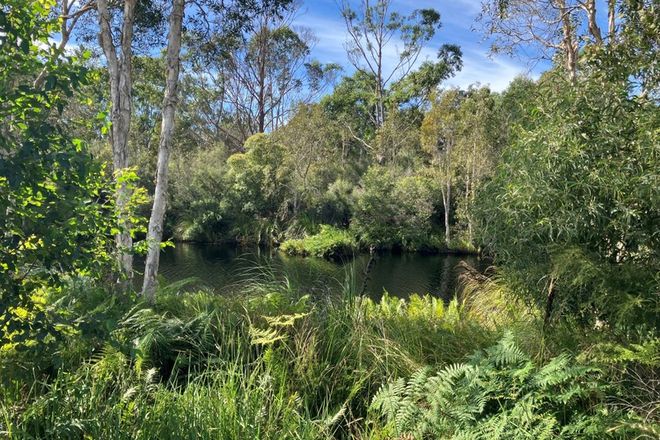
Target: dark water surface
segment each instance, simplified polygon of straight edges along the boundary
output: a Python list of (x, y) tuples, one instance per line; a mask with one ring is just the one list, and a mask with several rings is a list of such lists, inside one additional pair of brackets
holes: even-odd
[(310, 292), (339, 292), (345, 284), (353, 285), (353, 291), (378, 298), (385, 290), (395, 296), (406, 297), (413, 293), (426, 294), (447, 298), (452, 297), (458, 284), (458, 277), (461, 271), (458, 264), (464, 261), (477, 269), (483, 269), (486, 263), (471, 255), (425, 255), (408, 253), (404, 254), (386, 253), (375, 255), (366, 283), (364, 283), (366, 269), (370, 255), (360, 255), (343, 262), (331, 262), (316, 258), (289, 257), (273, 249), (237, 247), (224, 245), (178, 243), (175, 248), (168, 248), (161, 256), (159, 274), (167, 284), (193, 277), (197, 280), (192, 286), (202, 286), (220, 293), (240, 293), (241, 285), (254, 280), (287, 280), (295, 288), (300, 287)]

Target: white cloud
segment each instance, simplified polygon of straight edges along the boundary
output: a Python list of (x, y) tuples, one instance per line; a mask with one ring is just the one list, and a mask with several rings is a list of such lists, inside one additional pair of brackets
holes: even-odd
[(462, 88), (467, 88), (469, 85), (477, 83), (490, 86), (491, 90), (496, 91), (503, 91), (516, 76), (529, 74), (529, 69), (510, 60), (500, 57), (489, 58), (485, 51), (473, 50), (464, 50), (463, 57), (463, 69), (454, 77), (448, 80), (445, 84)]
[[(437, 51), (443, 42), (455, 43), (462, 47), (463, 55), (463, 69), (454, 77), (445, 82), (446, 85), (464, 88), (476, 83), (489, 86), (493, 91), (500, 91), (506, 88), (512, 79), (521, 74), (529, 74), (529, 68), (519, 62), (500, 56), (489, 58), (487, 48), (480, 41), (480, 36), (474, 34), (471, 28), (474, 16), (480, 11), (480, 0), (456, 0), (452, 3), (446, 3), (435, 0), (396, 0), (398, 10), (428, 7), (435, 7), (445, 11), (442, 21), (449, 25), (421, 51), (417, 64), (427, 60), (435, 60)], [(306, 11), (298, 16), (294, 25), (307, 27), (312, 30), (318, 40), (313, 50), (313, 56), (323, 62), (337, 62), (343, 65), (348, 75), (354, 70), (347, 59), (345, 48), (348, 36), (342, 19), (338, 11), (320, 17), (312, 2), (308, 2)], [(399, 39), (393, 39), (384, 54), (384, 67), (388, 71), (394, 67), (397, 62), (399, 52), (404, 45)]]
[(313, 49), (313, 55), (324, 62), (341, 62), (345, 61), (346, 53), (344, 47), (346, 40), (346, 33), (344, 23), (338, 19), (332, 19), (316, 17), (310, 14), (300, 16), (294, 23), (294, 26), (300, 26), (308, 28), (313, 32), (317, 39)]

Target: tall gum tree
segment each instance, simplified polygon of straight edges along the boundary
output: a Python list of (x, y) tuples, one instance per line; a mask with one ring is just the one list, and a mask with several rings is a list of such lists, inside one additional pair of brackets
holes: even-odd
[(449, 247), (452, 238), (450, 225), (452, 205), (452, 192), (457, 166), (455, 149), (458, 142), (461, 128), (461, 122), (458, 117), (458, 110), (463, 99), (460, 89), (451, 89), (441, 93), (436, 97), (432, 97), (432, 106), (425, 117), (421, 127), (421, 139), (423, 148), (430, 155), (432, 164), (436, 165), (441, 183), (441, 191), (444, 213), (445, 240)]
[[(616, 23), (617, 9), (628, 0), (483, 0), (481, 13), (477, 19), (486, 35), (493, 39), (491, 49), (495, 53), (503, 52), (512, 55), (518, 53), (528, 57), (530, 52), (539, 54), (532, 61), (551, 60), (562, 64), (568, 78), (574, 83), (578, 72), (578, 58), (583, 49), (588, 46), (600, 47), (616, 42), (618, 29)], [(603, 35), (598, 19), (600, 9), (607, 10), (607, 34)]]
[[(210, 36), (199, 41), (191, 40), (187, 55), (188, 64), (195, 75), (205, 79), (203, 87), (218, 98), (212, 101), (206, 100), (200, 104), (211, 111), (209, 116), (212, 120), (226, 122), (217, 124), (224, 141), (233, 151), (242, 151), (245, 140), (253, 134), (276, 131), (288, 121), (298, 103), (312, 103), (333, 83), (339, 68), (336, 64), (323, 64), (311, 58), (311, 49), (316, 40), (311, 30), (293, 25), (298, 8), (295, 3), (290, 7), (286, 5), (286, 13), (279, 14), (271, 8), (265, 8), (247, 19), (237, 32), (228, 32), (222, 28), (215, 29)], [(264, 6), (269, 2), (262, 2)]]
[[(113, 167), (116, 178), (129, 166), (128, 141), (131, 120), (132, 78), (132, 62), (133, 56), (132, 47), (136, 6), (137, 0), (125, 0), (121, 20), (121, 33), (118, 48), (113, 39), (112, 19), (107, 0), (96, 0), (99, 24), (99, 41), (106, 59), (110, 89), (111, 119), (110, 141), (112, 146)], [(120, 230), (115, 237), (117, 248), (119, 269), (126, 285), (133, 276), (133, 267), (132, 242), (130, 218), (125, 211), (132, 193), (126, 183), (120, 182), (117, 189), (116, 205), (120, 221)]]
[(161, 129), (158, 154), (156, 182), (153, 204), (149, 222), (147, 239), (148, 249), (144, 273), (142, 293), (151, 302), (154, 298), (157, 283), (156, 279), (159, 265), (160, 245), (162, 240), (163, 224), (166, 208), (169, 158), (172, 141), (177, 103), (180, 66), (182, 31), (182, 27), (185, 5), (185, 0), (173, 0), (172, 10), (170, 15), (166, 62), (166, 84), (163, 101)]
[[(376, 103), (373, 117), (376, 128), (382, 126), (386, 117), (386, 90), (389, 84), (406, 76), (415, 66), (425, 43), (431, 40), (440, 26), (440, 14), (432, 9), (419, 9), (406, 16), (391, 10), (392, 0), (378, 0), (374, 2), (367, 0), (359, 1), (359, 8), (354, 8), (345, 0), (341, 4), (341, 11), (349, 37), (346, 46), (348, 60), (358, 70), (375, 78), (375, 92)], [(387, 69), (386, 60), (391, 57), (390, 52), (400, 41), (403, 47), (396, 54), (394, 66)]]

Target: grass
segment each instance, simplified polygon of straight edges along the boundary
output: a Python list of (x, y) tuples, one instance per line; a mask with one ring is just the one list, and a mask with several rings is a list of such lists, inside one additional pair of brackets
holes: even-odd
[[(586, 346), (580, 341), (565, 342), (574, 336), (562, 331), (553, 336), (539, 332), (533, 309), (526, 319), (516, 320), (513, 310), (521, 307), (497, 281), (477, 280), (463, 298), (446, 303), (434, 297), (413, 295), (407, 301), (386, 295), (377, 301), (355, 295), (348, 282), (343, 297), (314, 300), (285, 283), (264, 281), (246, 286), (243, 296), (222, 296), (201, 292), (181, 295), (162, 291), (153, 307), (130, 298), (119, 301), (97, 293), (84, 295), (84, 284), (52, 302), (85, 319), (85, 326), (73, 327), (50, 347), (25, 351), (7, 350), (0, 355), (0, 365), (5, 365), (0, 396), (0, 434), (10, 438), (199, 439), (244, 439), (409, 438), (402, 430), (400, 438), (390, 435), (400, 427), (387, 423), (386, 411), (375, 410), (372, 404), (380, 391), (418, 374), (419, 370), (441, 372), (457, 363), (465, 363), (487, 348), (496, 345), (506, 332), (520, 346), (529, 362), (545, 364), (571, 346), (578, 354)], [(576, 407), (576, 415), (604, 402), (604, 396), (593, 395)], [(647, 369), (658, 350), (652, 344), (643, 354)], [(498, 320), (489, 319), (487, 310), (497, 310)], [(104, 330), (89, 331), (110, 320)], [(48, 365), (54, 358), (67, 360), (56, 365)], [(624, 372), (615, 377), (625, 384)], [(21, 359), (22, 370), (12, 369)]]
[(351, 256), (358, 250), (357, 242), (351, 233), (347, 230), (340, 229), (329, 225), (321, 225), (319, 233), (300, 239), (291, 239), (284, 241), (279, 248), (288, 255), (311, 256), (335, 260)]

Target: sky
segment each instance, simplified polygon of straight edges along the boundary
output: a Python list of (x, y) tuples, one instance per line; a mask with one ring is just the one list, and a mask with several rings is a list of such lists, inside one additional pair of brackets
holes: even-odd
[[(456, 44), (461, 47), (463, 54), (463, 70), (442, 84), (445, 86), (456, 86), (464, 88), (476, 83), (489, 86), (494, 91), (503, 91), (514, 77), (521, 74), (536, 78), (542, 71), (542, 65), (531, 66), (525, 61), (503, 55), (489, 56), (489, 43), (484, 38), (474, 21), (481, 9), (480, 0), (393, 0), (392, 9), (407, 15), (415, 9), (428, 8), (436, 9), (441, 15), (442, 26), (431, 41), (426, 44), (422, 51), (419, 62), (425, 59), (434, 60), (441, 44)], [(311, 29), (318, 39), (312, 50), (312, 57), (323, 63), (335, 62), (343, 66), (346, 74), (351, 74), (354, 70), (347, 60), (344, 45), (347, 40), (345, 25), (339, 11), (338, 0), (305, 0), (294, 21), (294, 26), (303, 26)], [(396, 50), (393, 45), (385, 65), (394, 64), (396, 57)], [(350, 0), (355, 6), (361, 0)]]

